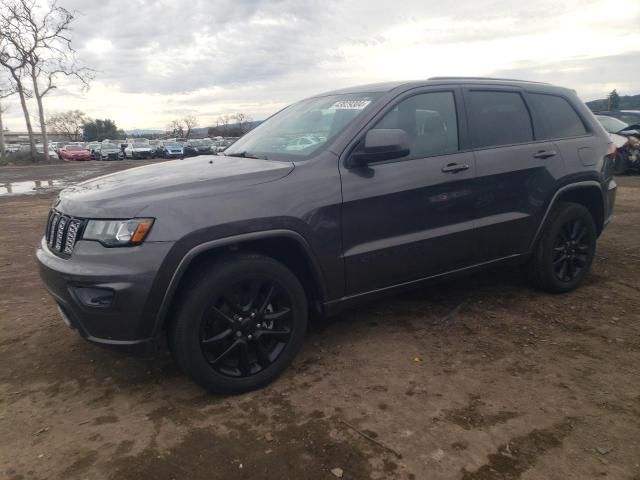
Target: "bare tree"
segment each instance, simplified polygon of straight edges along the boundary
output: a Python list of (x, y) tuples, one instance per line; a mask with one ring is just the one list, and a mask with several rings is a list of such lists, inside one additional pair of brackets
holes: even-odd
[(4, 157), (5, 147), (4, 128), (2, 118), (3, 113), (8, 109), (2, 106), (1, 101), (2, 99), (7, 97), (16, 92), (10, 90), (4, 89), (0, 87), (0, 161)]
[(27, 104), (27, 99), (32, 93), (24, 86), (25, 67), (26, 63), (25, 59), (15, 47), (15, 43), (11, 40), (20, 35), (20, 28), (15, 25), (4, 6), (4, 1), (2, 1), (0, 11), (0, 64), (8, 73), (10, 88), (18, 94), (23, 112), (29, 138), (31, 158), (35, 161), (36, 155), (36, 150), (31, 121)]
[(242, 112), (238, 112), (231, 117), (237, 122), (241, 135), (248, 131), (248, 123), (252, 122), (253, 120), (251, 116)]
[(72, 13), (56, 4), (55, 0), (44, 9), (39, 8), (35, 0), (1, 0), (7, 12), (4, 16), (4, 20), (11, 33), (6, 40), (21, 61), (25, 75), (30, 78), (37, 104), (43, 145), (48, 145), (48, 140), (43, 103), (43, 97), (56, 88), (56, 81), (59, 76), (72, 77), (80, 81), (85, 89), (93, 76), (94, 70), (77, 66), (75, 51), (71, 45), (70, 25), (74, 18)]
[(71, 141), (77, 141), (82, 131), (83, 125), (89, 120), (82, 111), (76, 110), (68, 110), (70, 111), (52, 114), (47, 120), (47, 125), (52, 131), (65, 136)]
[(185, 138), (189, 138), (190, 135), (193, 128), (197, 127), (199, 124), (197, 117), (193, 115), (187, 115), (183, 120), (186, 129), (185, 134)]
[(218, 130), (222, 129), (223, 136), (226, 136), (229, 125), (231, 120), (231, 116), (227, 114), (223, 114), (225, 115), (220, 115), (217, 120), (217, 124)]
[(177, 137), (184, 137), (184, 128), (183, 121), (179, 119), (173, 119), (167, 127), (167, 130)]

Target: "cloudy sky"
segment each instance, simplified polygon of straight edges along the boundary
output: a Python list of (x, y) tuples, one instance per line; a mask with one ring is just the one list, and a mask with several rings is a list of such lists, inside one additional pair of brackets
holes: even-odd
[[(551, 82), (574, 88), (585, 101), (602, 97), (614, 87), (622, 94), (640, 94), (640, 2), (613, 2), (609, 0), (465, 0), (461, 1), (423, 0), (190, 0), (59, 0), (60, 6), (77, 11), (72, 40), (82, 63), (99, 71), (88, 92), (83, 93), (72, 85), (64, 85), (45, 101), (48, 112), (77, 108), (96, 118), (112, 118), (122, 128), (164, 128), (172, 119), (195, 113), (203, 125), (214, 124), (217, 116), (242, 111), (260, 120), (285, 105), (309, 95), (343, 86), (389, 80), (426, 78), (438, 75), (503, 76)], [(4, 121), (11, 130), (24, 129), (18, 102), (9, 101)]]

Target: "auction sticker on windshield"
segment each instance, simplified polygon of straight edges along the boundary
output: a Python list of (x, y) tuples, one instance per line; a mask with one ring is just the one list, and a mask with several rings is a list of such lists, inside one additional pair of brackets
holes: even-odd
[(371, 100), (342, 100), (334, 103), (329, 109), (334, 109), (338, 110), (342, 109), (355, 110), (362, 110), (368, 106), (371, 102)]

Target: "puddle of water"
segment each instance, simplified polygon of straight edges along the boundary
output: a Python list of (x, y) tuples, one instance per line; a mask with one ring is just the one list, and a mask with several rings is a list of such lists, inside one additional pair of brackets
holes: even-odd
[(0, 182), (0, 196), (25, 195), (41, 193), (45, 193), (54, 189), (60, 189), (67, 184), (63, 181), (55, 179), (51, 180), (35, 180), (6, 183)]

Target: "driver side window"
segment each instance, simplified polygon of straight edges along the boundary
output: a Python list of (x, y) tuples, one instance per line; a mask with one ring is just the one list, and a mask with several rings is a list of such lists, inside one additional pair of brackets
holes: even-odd
[(403, 129), (409, 137), (410, 143), (410, 154), (403, 159), (416, 159), (453, 153), (459, 151), (457, 117), (453, 92), (434, 92), (416, 95), (403, 100), (391, 110), (375, 125), (375, 129)]

